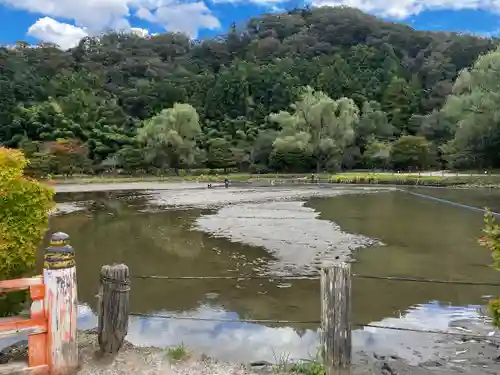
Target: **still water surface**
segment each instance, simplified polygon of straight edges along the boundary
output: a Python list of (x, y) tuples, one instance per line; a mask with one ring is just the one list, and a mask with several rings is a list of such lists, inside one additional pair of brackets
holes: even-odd
[[(240, 241), (257, 244), (242, 237), (239, 242), (215, 237), (201, 230), (199, 223), (217, 214), (218, 209), (194, 209), (145, 211), (150, 196), (139, 193), (133, 195), (118, 192), (60, 195), (58, 199), (64, 201), (85, 201), (84, 210), (51, 218), (51, 231), (67, 232), (76, 251), (78, 269), (79, 297), (81, 304), (79, 323), (83, 329), (96, 326), (95, 309), (99, 270), (102, 265), (117, 262), (127, 263), (133, 275), (214, 276), (253, 274), (267, 264), (278, 260), (263, 246), (251, 246)], [(476, 243), (482, 227), (482, 217), (480, 213), (409, 195), (403, 192), (384, 192), (307, 199), (303, 208), (320, 214), (315, 222), (303, 221), (318, 231), (324, 221), (336, 222), (344, 232), (359, 234), (380, 240), (383, 244), (359, 250), (355, 253), (354, 272), (359, 274), (409, 276), (459, 280), (499, 282), (499, 274), (487, 267), (491, 256)], [(236, 281), (226, 280), (146, 280), (134, 279), (131, 294), (131, 311), (139, 313), (170, 314), (221, 319), (241, 318), (316, 321), (320, 317), (319, 280), (290, 281), (285, 284), (263, 280)], [(286, 354), (296, 358), (306, 358), (316, 354), (318, 324), (300, 324), (270, 325), (131, 317), (128, 340), (139, 345), (168, 346), (183, 343), (187, 346), (222, 359), (242, 361), (263, 360), (273, 361), (274, 357)], [(358, 323), (380, 322), (384, 324), (406, 327), (446, 330), (451, 320), (477, 317), (477, 306), (484, 304), (485, 296), (498, 294), (495, 288), (353, 279), (353, 320)], [(413, 362), (432, 358), (434, 345), (438, 339), (434, 336), (367, 328), (354, 331), (354, 346), (366, 350), (395, 353)], [(499, 194), (494, 191), (417, 189), (421, 193), (479, 207), (487, 206), (500, 211)], [(285, 220), (274, 215), (274, 220), (259, 220), (261, 244), (265, 245), (266, 232), (270, 238), (283, 231), (283, 225), (276, 231)], [(291, 225), (289, 234), (283, 233), (283, 241), (293, 237)]]

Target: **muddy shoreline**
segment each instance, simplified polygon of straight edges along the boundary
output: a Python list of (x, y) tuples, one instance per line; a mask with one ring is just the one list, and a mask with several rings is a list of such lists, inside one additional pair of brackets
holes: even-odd
[[(190, 356), (187, 360), (174, 361), (169, 358), (168, 349), (151, 347), (137, 347), (126, 341), (116, 358), (101, 358), (96, 354), (98, 350), (97, 336), (95, 330), (78, 332), (78, 338), (80, 369), (78, 373), (82, 375), (104, 375), (127, 374), (133, 372), (139, 375), (153, 374), (158, 375), (251, 375), (268, 374), (281, 375), (293, 373), (293, 362), (279, 361), (272, 363), (264, 361), (242, 364), (222, 362), (199, 353), (190, 352)], [(493, 338), (473, 339), (465, 337), (443, 335), (442, 342), (448, 351), (439, 356), (436, 360), (424, 362), (417, 365), (411, 365), (396, 355), (384, 355), (362, 351), (354, 351), (353, 356), (352, 375), (429, 375), (433, 374), (442, 375), (462, 374), (471, 375), (492, 375), (500, 373), (499, 337)], [(12, 363), (12, 361), (27, 361), (27, 341), (22, 341), (2, 350), (0, 354), (0, 364)], [(471, 328), (469, 322), (460, 322), (461, 326)]]

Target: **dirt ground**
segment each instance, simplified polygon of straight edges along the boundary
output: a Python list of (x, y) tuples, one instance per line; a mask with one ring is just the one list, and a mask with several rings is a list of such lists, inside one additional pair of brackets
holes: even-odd
[[(79, 332), (79, 358), (80, 364), (79, 375), (127, 375), (131, 374), (142, 375), (259, 375), (266, 374), (281, 375), (290, 374), (292, 363), (266, 363), (238, 364), (223, 362), (195, 353), (187, 360), (179, 361), (170, 360), (166, 349), (146, 347), (138, 347), (126, 342), (116, 357), (101, 357), (98, 353), (97, 335), (93, 332)], [(453, 375), (457, 374), (472, 375), (496, 375), (500, 373), (499, 336), (481, 340), (462, 338), (453, 336), (444, 336), (442, 352), (438, 360), (412, 365), (397, 356), (386, 356), (358, 351), (353, 354), (353, 364), (350, 375)], [(27, 342), (22, 342), (0, 351), (0, 365), (11, 361), (25, 360), (27, 355)]]
[[(248, 364), (244, 365), (226, 363), (194, 354), (192, 358), (182, 362), (173, 362), (169, 360), (166, 350), (154, 348), (139, 348), (127, 343), (117, 357), (112, 361), (97, 360), (94, 354), (97, 349), (96, 336), (91, 334), (81, 334), (80, 339), (80, 349), (82, 365), (79, 375), (113, 375), (133, 373), (143, 375), (250, 375), (268, 374), (281, 375), (290, 373), (291, 364)], [(352, 375), (450, 375), (454, 374), (477, 375), (492, 375), (500, 373), (500, 362), (498, 344), (490, 340), (477, 341), (448, 336), (443, 339), (448, 347), (448, 354), (440, 359), (432, 362), (415, 365), (410, 365), (400, 358), (395, 356), (389, 357), (382, 356), (375, 353), (355, 352), (353, 356), (353, 362)]]

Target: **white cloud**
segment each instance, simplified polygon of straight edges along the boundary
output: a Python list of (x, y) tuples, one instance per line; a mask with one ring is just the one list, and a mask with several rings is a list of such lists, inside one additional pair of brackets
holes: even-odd
[[(158, 311), (149, 313), (170, 316), (181, 319), (168, 319), (132, 316), (129, 321), (127, 340), (138, 346), (168, 347), (183, 344), (198, 353), (203, 353), (220, 360), (240, 363), (265, 360), (275, 364), (277, 358), (285, 357), (289, 360), (310, 358), (316, 354), (319, 342), (319, 330), (306, 329), (300, 334), (293, 328), (288, 326), (274, 327), (258, 324), (240, 322), (236, 323), (226, 323), (208, 320), (212, 319), (219, 320), (238, 319), (238, 315), (225, 310), (217, 304), (201, 305), (196, 309), (182, 312)], [(369, 327), (362, 329), (356, 329), (352, 331), (353, 346), (367, 354), (376, 353), (380, 355), (396, 355), (415, 365), (427, 361), (436, 360), (436, 345), (443, 345), (441, 336), (407, 332), (403, 336), (400, 331)], [(371, 324), (422, 330), (434, 330), (454, 332), (460, 331), (450, 327), (452, 323), (463, 319), (474, 323), (479, 330), (488, 332), (490, 328), (479, 315), (477, 306), (457, 307), (432, 302), (411, 307), (399, 316), (386, 318)], [(80, 305), (78, 309), (78, 326), (85, 330), (97, 326), (97, 318), (88, 306)], [(198, 321), (186, 319), (189, 317), (203, 319)]]
[[(210, 0), (211, 3), (215, 4), (230, 3), (234, 4), (243, 3), (250, 3), (259, 5), (264, 6), (269, 6), (269, 8), (272, 8), (273, 4), (277, 4), (289, 2), (289, 0)], [(310, 2), (306, 0), (305, 3), (306, 3)]]
[(54, 18), (59, 18), (73, 20), (77, 26), (84, 27), (91, 32), (98, 32), (108, 28), (121, 28), (128, 23), (127, 18), (130, 13), (129, 11), (128, 0), (74, 0), (70, 1), (64, 0), (0, 0), (0, 2), (9, 5), (14, 8), (25, 10), (35, 13), (39, 13)]
[(146, 38), (145, 37), (149, 36), (149, 32), (147, 29), (141, 28), (137, 28), (133, 27), (130, 29), (130, 33), (131, 33), (140, 37)]
[(197, 37), (199, 29), (218, 29), (221, 25), (218, 19), (213, 15), (211, 11), (204, 2), (198, 1), (199, 2), (177, 3), (173, 3), (165, 6), (161, 6), (154, 9), (141, 8), (137, 11), (136, 16), (147, 21), (162, 25), (166, 30), (174, 32), (183, 32), (193, 38)]
[[(168, 31), (184, 32), (192, 37), (196, 37), (200, 29), (218, 29), (222, 25), (204, 0), (48, 0), (0, 0), (0, 5), (6, 5), (14, 8), (44, 15), (48, 19), (53, 20), (42, 23), (35, 23), (30, 29), (29, 34), (37, 37), (42, 36), (41, 40), (57, 40), (70, 46), (72, 40), (84, 31), (89, 35), (96, 35), (109, 29), (134, 32), (129, 22), (129, 18), (133, 13), (139, 18), (161, 26)], [(357, 8), (377, 15), (388, 16), (401, 19), (419, 13), (424, 10), (441, 9), (479, 9), (496, 12), (500, 12), (500, 0), (306, 0), (314, 6), (337, 5), (345, 5)], [(249, 3), (268, 6), (270, 12), (288, 0), (209, 0), (210, 4), (225, 3)], [(63, 32), (67, 32), (68, 36), (63, 36)]]
[[(500, 12), (500, 1), (496, 0), (305, 0), (314, 7), (327, 6), (337, 6), (342, 5), (357, 8), (370, 13), (402, 19), (419, 13), (424, 10), (450, 9), (454, 10), (467, 9), (480, 9), (495, 12)], [(261, 5), (267, 5), (272, 6), (278, 4), (286, 3), (288, 0), (211, 0), (213, 4), (222, 3), (251, 3)]]
[(49, 17), (44, 17), (37, 20), (28, 30), (28, 35), (32, 36), (42, 41), (57, 44), (63, 49), (67, 49), (76, 46), (81, 39), (87, 36), (87, 32), (82, 28), (65, 23), (59, 22)]
[(135, 13), (141, 18), (157, 24), (169, 31), (184, 32), (194, 37), (198, 34), (200, 28), (216, 29), (220, 27), (220, 22), (203, 1), (167, 0), (37, 0), (0, 0), (0, 5), (4, 4), (14, 8), (44, 15), (52, 19), (72, 21), (75, 26), (86, 30), (89, 35), (96, 35), (107, 30), (131, 31), (133, 29), (129, 22), (129, 17)]
[(144, 20), (151, 22), (155, 22), (155, 16), (153, 15), (149, 9), (142, 7), (138, 9), (135, 15), (137, 17)]
[[(28, 30), (27, 34), (36, 38), (43, 42), (55, 43), (63, 49), (68, 49), (76, 46), (80, 40), (88, 35), (86, 29), (69, 24), (60, 22), (49, 17), (44, 17), (37, 20)], [(123, 25), (124, 27), (118, 29), (125, 32), (129, 32), (140, 37), (146, 37), (149, 35), (149, 31), (143, 28), (127, 27)]]
[(500, 3), (496, 0), (311, 0), (312, 6), (331, 6), (344, 5), (357, 8), (374, 14), (403, 19), (411, 15), (417, 14), (425, 10), (450, 9), (454, 10), (465, 9), (480, 9), (492, 11), (500, 11)]

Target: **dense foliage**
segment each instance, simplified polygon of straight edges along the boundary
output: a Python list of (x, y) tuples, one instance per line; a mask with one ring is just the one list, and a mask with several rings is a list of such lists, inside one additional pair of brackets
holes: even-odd
[[(18, 150), (0, 148), (0, 280), (19, 278), (31, 270), (35, 263), (36, 250), (47, 229), (49, 212), (53, 205), (53, 190), (45, 185), (33, 180), (23, 177), (23, 170), (27, 163), (22, 152)], [(10, 294), (0, 298), (0, 315), (9, 313), (12, 306), (16, 306), (22, 295)]]
[[(493, 260), (493, 267), (500, 271), (500, 225), (497, 224), (495, 219), (491, 211), (488, 209), (484, 217), (485, 225), (483, 230), (484, 236), (480, 238), (479, 243), (484, 246), (488, 248), (491, 252)], [(495, 326), (500, 327), (500, 299), (492, 299), (489, 304), (490, 311), (493, 317), (493, 322)]]
[(499, 52), (482, 57), (470, 71), (459, 72), (472, 65), (479, 56), (495, 49), (495, 40), (450, 33), (419, 32), (400, 24), (385, 22), (354, 9), (321, 7), (267, 15), (252, 19), (241, 29), (233, 26), (227, 35), (205, 41), (193, 41), (181, 34), (170, 33), (144, 38), (135, 35), (113, 34), (83, 39), (77, 47), (67, 51), (45, 44), (32, 49), (20, 42), (13, 48), (0, 48), (0, 142), (6, 146), (23, 148), (31, 160), (31, 173), (53, 173), (98, 172), (118, 169), (133, 173), (196, 167), (294, 171), (350, 169), (357, 167), (414, 169), (447, 164), (457, 167), (499, 167), (500, 157), (493, 149), (499, 138), (497, 111), (491, 109), (497, 95)]

